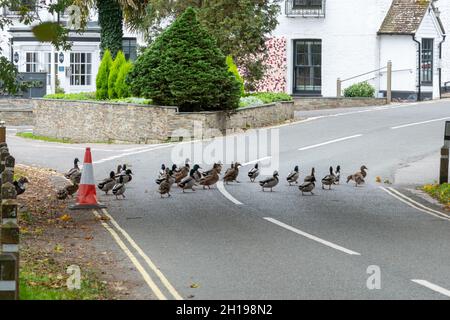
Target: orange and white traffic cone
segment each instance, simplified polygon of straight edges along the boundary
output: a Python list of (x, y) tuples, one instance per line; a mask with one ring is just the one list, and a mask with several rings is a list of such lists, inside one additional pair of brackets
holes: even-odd
[(91, 149), (88, 147), (86, 149), (82, 171), (81, 179), (77, 196), (77, 204), (69, 206), (69, 209), (75, 210), (76, 209), (94, 209), (105, 208), (106, 206), (102, 204), (98, 203), (96, 193), (96, 187), (94, 179), (94, 175), (92, 161)]

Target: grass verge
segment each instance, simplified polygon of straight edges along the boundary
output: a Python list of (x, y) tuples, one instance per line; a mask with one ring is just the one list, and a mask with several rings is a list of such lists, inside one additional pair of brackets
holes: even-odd
[(68, 143), (72, 143), (70, 139), (61, 139), (48, 137), (44, 136), (34, 135), (33, 133), (29, 132), (19, 132), (15, 134), (17, 135), (16, 136), (28, 139), (38, 140), (42, 141), (51, 142)]
[(429, 184), (422, 187), (422, 190), (428, 194), (432, 197), (436, 199), (447, 207), (450, 208), (450, 184), (441, 184), (443, 185), (435, 184)]

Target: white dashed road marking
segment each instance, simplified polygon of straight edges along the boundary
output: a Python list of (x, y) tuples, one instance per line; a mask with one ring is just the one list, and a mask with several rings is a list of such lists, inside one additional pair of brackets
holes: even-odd
[(448, 290), (437, 285), (432, 283), (425, 280), (412, 279), (411, 281), (427, 288), (439, 293), (448, 297), (450, 297), (450, 290)]
[(348, 140), (358, 138), (364, 135), (360, 134), (356, 134), (358, 135), (353, 135), (348, 137), (344, 137), (342, 138), (336, 139), (321, 143), (313, 145), (300, 148), (299, 151), (303, 151), (331, 144)]

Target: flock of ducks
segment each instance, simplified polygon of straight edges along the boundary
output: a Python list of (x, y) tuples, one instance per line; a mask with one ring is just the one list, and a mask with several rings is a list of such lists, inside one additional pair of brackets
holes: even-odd
[[(204, 189), (210, 189), (219, 182), (221, 173), (223, 169), (223, 165), (220, 161), (214, 164), (212, 168), (205, 171), (196, 163), (191, 169), (190, 160), (186, 159), (185, 164), (179, 167), (174, 164), (169, 168), (162, 164), (155, 181), (159, 186), (158, 192), (163, 199), (164, 196), (171, 197), (171, 190), (174, 185), (178, 186), (184, 193), (188, 190), (195, 192), (195, 187), (201, 186)], [(96, 186), (107, 195), (111, 191), (119, 200), (119, 197), (125, 198), (126, 185), (132, 181), (133, 172), (125, 164), (118, 166), (116, 171), (111, 171), (108, 177)], [(305, 177), (302, 184), (299, 184), (300, 175), (299, 166), (295, 166), (294, 170), (285, 178), (290, 186), (297, 185), (302, 195), (309, 194), (314, 195), (314, 191), (316, 186), (315, 168), (312, 168), (310, 175)], [(64, 176), (73, 183), (58, 191), (58, 199), (65, 199), (77, 192), (81, 177), (81, 171), (78, 165), (79, 159), (75, 158), (73, 167)], [(331, 166), (327, 175), (321, 179), (322, 190), (331, 190), (332, 186), (340, 184), (341, 176), (341, 167), (339, 164), (335, 169)], [(232, 165), (224, 172), (223, 181), (227, 185), (234, 182), (239, 183), (238, 178), (242, 165), (238, 162), (230, 164)], [(275, 187), (279, 184), (280, 180), (278, 171), (274, 171), (272, 176), (258, 182), (264, 192), (269, 189), (272, 193)], [(365, 183), (368, 168), (363, 164), (360, 170), (347, 177), (347, 183), (353, 181), (357, 187)], [(251, 183), (255, 183), (260, 174), (259, 164), (258, 163), (247, 172)]]

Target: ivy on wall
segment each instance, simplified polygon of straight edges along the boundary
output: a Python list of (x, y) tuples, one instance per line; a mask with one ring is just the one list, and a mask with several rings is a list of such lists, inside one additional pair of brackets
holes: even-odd
[(111, 54), (114, 59), (119, 51), (122, 50), (123, 27), (123, 13), (120, 5), (117, 0), (97, 0), (98, 13), (99, 17), (99, 24), (101, 28), (101, 41), (100, 46), (102, 54), (106, 49), (110, 50)]

